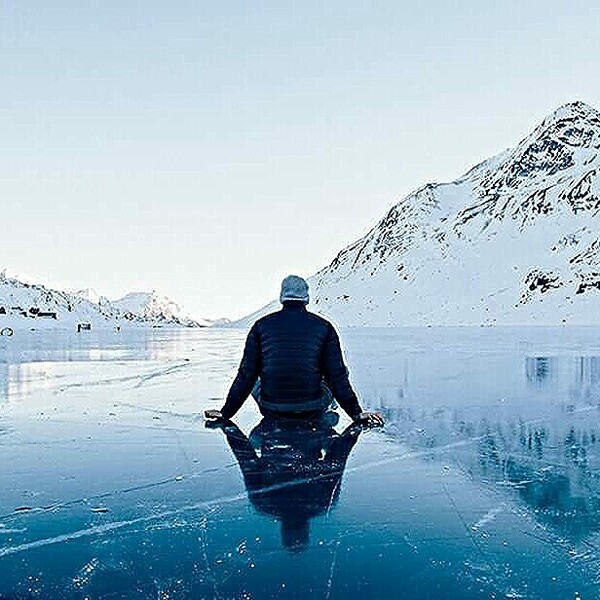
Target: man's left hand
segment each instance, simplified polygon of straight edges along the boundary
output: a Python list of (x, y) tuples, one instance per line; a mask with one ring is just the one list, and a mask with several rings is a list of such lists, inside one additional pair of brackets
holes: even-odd
[(223, 421), (224, 419), (222, 413), (218, 410), (211, 409), (205, 411), (204, 415), (207, 420), (216, 421)]

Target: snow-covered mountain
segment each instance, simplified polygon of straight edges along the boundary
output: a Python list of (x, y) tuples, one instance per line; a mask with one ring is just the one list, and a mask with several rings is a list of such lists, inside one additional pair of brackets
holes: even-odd
[(195, 327), (208, 326), (215, 323), (207, 320), (197, 321), (187, 316), (179, 306), (167, 298), (154, 292), (129, 294), (119, 300), (111, 301), (89, 289), (71, 293), (47, 288), (43, 285), (26, 283), (8, 276), (3, 271), (0, 275), (0, 330), (5, 327), (18, 328), (76, 328), (78, 324), (89, 323), (93, 327), (160, 326), (178, 326)]
[(130, 316), (135, 319), (139, 318), (145, 321), (156, 323), (173, 323), (188, 326), (208, 326), (214, 323), (208, 320), (196, 321), (190, 318), (179, 305), (167, 297), (159, 294), (155, 291), (149, 292), (136, 292), (128, 294), (120, 299), (111, 302), (113, 309), (124, 318)]
[(92, 288), (87, 288), (79, 290), (66, 290), (70, 293), (74, 295), (89, 301), (94, 304), (100, 303), (102, 297), (97, 291)]
[[(369, 233), (340, 252), (330, 264), (310, 279), (313, 310), (332, 316), (338, 324), (351, 326), (523, 324), (600, 324), (600, 112), (580, 101), (559, 107), (515, 147), (479, 164), (454, 182), (427, 184), (399, 201)], [(240, 322), (244, 324), (278, 305), (274, 303)]]

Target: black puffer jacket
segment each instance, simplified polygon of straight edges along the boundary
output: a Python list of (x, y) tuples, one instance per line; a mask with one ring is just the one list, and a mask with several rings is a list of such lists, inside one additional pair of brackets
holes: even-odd
[(317, 412), (327, 409), (328, 400), (323, 397), (321, 383), (325, 382), (342, 408), (354, 419), (362, 412), (355, 393), (350, 384), (347, 369), (344, 363), (338, 335), (330, 322), (308, 311), (301, 302), (286, 302), (281, 310), (263, 317), (254, 324), (248, 335), (241, 364), (221, 412), (226, 419), (230, 419), (239, 409), (248, 396), (260, 376), (261, 382), (259, 405), (263, 412), (284, 414)]

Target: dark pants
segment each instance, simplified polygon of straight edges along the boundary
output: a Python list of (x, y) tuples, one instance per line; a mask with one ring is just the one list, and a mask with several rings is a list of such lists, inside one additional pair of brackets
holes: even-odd
[(322, 381), (321, 388), (323, 403), (326, 407), (324, 410), (316, 411), (293, 412), (285, 413), (281, 413), (269, 410), (261, 406), (261, 382), (259, 378), (253, 388), (251, 394), (258, 404), (261, 414), (266, 417), (300, 419), (305, 419), (309, 420), (318, 419), (322, 417), (330, 410), (337, 408), (337, 404), (329, 387)]

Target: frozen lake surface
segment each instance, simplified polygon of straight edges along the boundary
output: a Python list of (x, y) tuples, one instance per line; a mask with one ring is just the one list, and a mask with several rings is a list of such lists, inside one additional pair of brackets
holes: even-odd
[(234, 330), (147, 331), (80, 335), (34, 332), (25, 339), (0, 337), (0, 598), (539, 598), (600, 598), (600, 331), (596, 329), (497, 329), (341, 330), (353, 382), (365, 407), (382, 411), (388, 420), (384, 430), (358, 431), (344, 415), (338, 423), (311, 428), (267, 427), (250, 399), (235, 419), (239, 428), (206, 429), (200, 414), (206, 407), (218, 408), (240, 360), (244, 334)]

